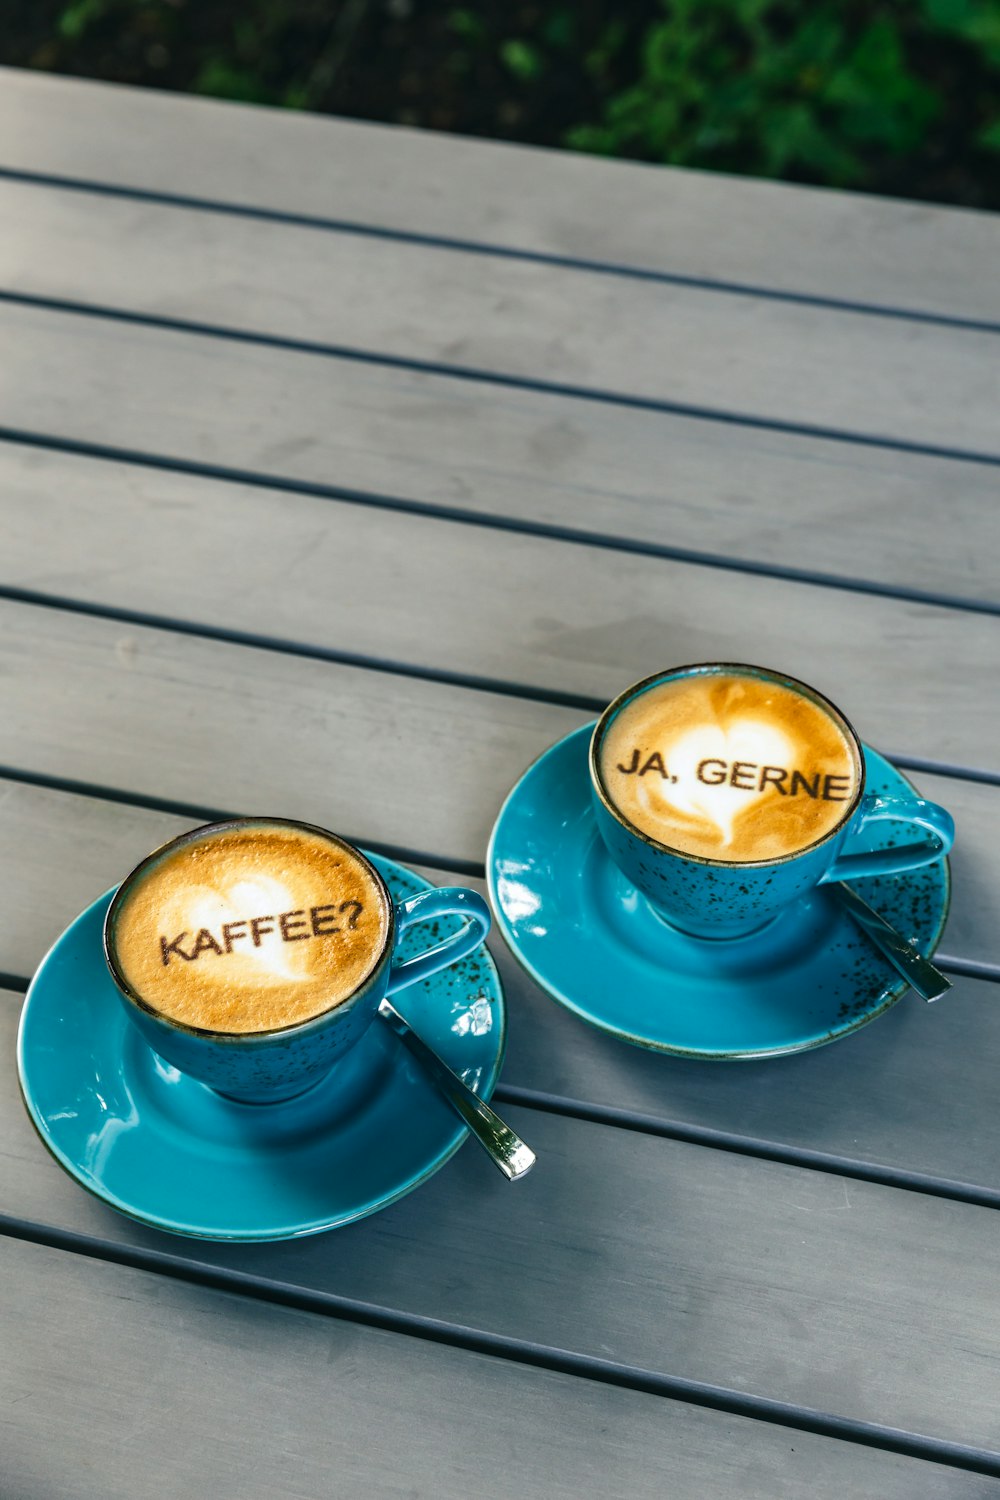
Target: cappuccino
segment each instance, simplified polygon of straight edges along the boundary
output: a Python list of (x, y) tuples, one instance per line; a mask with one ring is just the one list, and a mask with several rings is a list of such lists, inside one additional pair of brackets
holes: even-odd
[(597, 749), (597, 771), (606, 797), (626, 822), (649, 838), (685, 855), (731, 864), (768, 862), (793, 855), (822, 840), (840, 825), (854, 805), (862, 770), (857, 742), (834, 708), (788, 681), (723, 667), (703, 668), (660, 680), (628, 700), (607, 726)]
[(109, 954), (131, 993), (147, 1008), (188, 1028), (232, 1034), (260, 1033), (299, 1024), (342, 1004), (373, 973), (385, 950), (390, 930), (390, 907), (382, 882), (362, 855), (333, 836), (303, 825), (262, 820), (195, 830), (153, 855), (134, 872), (114, 907), (108, 937)]

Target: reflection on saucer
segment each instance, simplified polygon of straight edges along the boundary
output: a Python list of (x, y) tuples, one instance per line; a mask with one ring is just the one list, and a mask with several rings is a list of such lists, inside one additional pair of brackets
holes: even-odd
[[(884, 1013), (907, 991), (905, 984), (822, 886), (786, 910), (762, 932), (736, 940), (702, 941), (677, 932), (657, 915), (610, 859), (599, 836), (591, 808), (587, 750), (593, 726), (584, 726), (559, 742), (529, 768), (510, 793), (493, 828), (486, 870), (498, 925), (517, 959), (553, 998), (595, 1026), (638, 1046), (708, 1061), (759, 1058), (801, 1051), (845, 1036)], [(949, 904), (950, 882), (946, 859), (918, 870), (855, 882), (860, 895), (930, 955), (939, 943)], [(875, 751), (865, 748), (867, 790), (888, 795), (912, 793), (912, 786)], [(891, 823), (880, 832), (887, 842), (895, 836)]]
[[(298, 1098), (276, 1105), (246, 1105), (228, 1101), (178, 1072), (149, 1049), (128, 1020), (104, 963), (101, 934), (110, 892), (73, 922), (41, 964), (25, 1000), (18, 1040), (18, 1070), (28, 1112), (45, 1145), (71, 1176), (113, 1208), (157, 1228), (204, 1238), (255, 1241), (295, 1237), (333, 1228), (381, 1209), (429, 1179), (463, 1143), (468, 1133), (389, 1030), (377, 1022), (326, 1079)], [(506, 1039), (505, 1003), (498, 974), (483, 946), (463, 961), (402, 992), (407, 1018), (463, 1080), (488, 1100), (499, 1076)], [(385, 857), (370, 855), (397, 902), (420, 892), (430, 883)], [(408, 933), (400, 947), (403, 957), (420, 936)], [(461, 920), (448, 917), (440, 923), (443, 937)]]

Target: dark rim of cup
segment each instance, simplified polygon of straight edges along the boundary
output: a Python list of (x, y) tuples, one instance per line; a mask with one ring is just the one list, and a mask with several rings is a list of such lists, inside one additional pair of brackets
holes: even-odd
[[(116, 890), (106, 914), (103, 929), (103, 944), (105, 959), (114, 982), (124, 997), (162, 1024), (181, 1033), (232, 1044), (308, 1030), (322, 1022), (334, 1011), (340, 1011), (349, 1006), (367, 986), (393, 950), (395, 933), (395, 905), (384, 878), (368, 858), (350, 842), (317, 825), (286, 818), (260, 816), (234, 818), (200, 825), (160, 845), (131, 870)], [(168, 1016), (142, 997), (123, 974), (114, 947), (114, 926), (123, 902), (147, 871), (173, 850), (215, 834), (258, 826), (295, 829), (314, 835), (345, 850), (360, 862), (371, 875), (384, 901), (387, 915), (386, 933), (383, 945), (361, 981), (349, 995), (315, 1015), (285, 1026), (250, 1032), (229, 1032), (197, 1027)]]
[[(830, 699), (816, 689), (798, 679), (778, 670), (744, 663), (696, 663), (659, 671), (631, 685), (610, 703), (595, 726), (590, 744), (589, 759), (591, 780), (603, 806), (628, 833), (654, 849), (692, 863), (718, 868), (739, 869), (765, 868), (791, 862), (818, 848), (839, 834), (859, 805), (864, 792), (866, 767), (861, 742), (851, 723)], [(626, 704), (659, 684), (680, 677), (725, 674), (762, 678), (790, 688), (821, 707), (841, 728), (855, 758), (858, 782), (855, 794), (835, 826), (813, 842), (786, 854), (759, 860), (727, 860), (697, 855), (668, 845), (647, 834), (625, 817), (610, 798), (600, 775), (600, 748), (608, 728)]]

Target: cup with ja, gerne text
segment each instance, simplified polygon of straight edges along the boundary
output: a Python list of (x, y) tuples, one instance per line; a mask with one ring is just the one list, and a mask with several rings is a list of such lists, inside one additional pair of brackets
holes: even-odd
[[(128, 1016), (151, 1048), (170, 1064), (225, 1096), (247, 1103), (278, 1102), (295, 1096), (319, 1081), (364, 1035), (382, 999), (465, 957), (483, 941), (490, 927), (489, 909), (477, 892), (461, 887), (434, 888), (395, 904), (380, 873), (362, 852), (335, 834), (309, 824), (273, 818), (241, 818), (198, 827), (155, 850), (128, 875), (111, 900), (104, 927), (105, 958)], [(399, 957), (402, 936), (415, 926), (457, 915), (466, 921), (459, 930), (412, 957)]]
[[(632, 685), (611, 703), (597, 723), (589, 748), (592, 800), (600, 834), (614, 862), (661, 916), (678, 929), (701, 938), (741, 937), (759, 930), (810, 889), (825, 882), (908, 871), (942, 857), (952, 846), (955, 824), (945, 808), (917, 796), (866, 796), (864, 752), (855, 730), (836, 706), (815, 689), (783, 673), (745, 664), (709, 663), (671, 668)], [(907, 837), (889, 847), (866, 848), (865, 831), (887, 819), (904, 829)]]

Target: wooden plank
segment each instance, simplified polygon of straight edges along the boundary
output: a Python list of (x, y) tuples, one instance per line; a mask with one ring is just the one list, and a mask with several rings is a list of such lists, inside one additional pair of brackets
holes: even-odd
[[(396, 497), (400, 502), (651, 547), (876, 582), (886, 586), (1000, 603), (992, 534), (1000, 481), (994, 467), (773, 433), (298, 354), (0, 304), (3, 425), (290, 481)], [(3, 475), (12, 496), (31, 494), (30, 466), (4, 458)], [(91, 489), (82, 469), (72, 488)]]
[(18, 228), (0, 240), (0, 287), (15, 292), (77, 301), (461, 368), (769, 420), (992, 454), (999, 458), (996, 421), (1000, 384), (995, 357), (995, 334), (639, 281), (503, 260), (485, 270), (481, 256), (344, 235), (320, 237), (311, 229), (0, 181), (0, 220)]
[(65, 1176), (39, 1145), (17, 1096), (13, 1073), (14, 1013), (3, 1013), (0, 1181), (6, 1213), (33, 1224), (98, 1238), (102, 1245), (132, 1245), (246, 1273), (282, 1287), (322, 1292), (494, 1334), (866, 1422), (1000, 1452), (1000, 1320), (993, 1295), (1000, 1264), (995, 1211), (818, 1172), (507, 1106), (511, 1122), (539, 1151), (539, 1167), (514, 1191), (468, 1146), (421, 1189), (378, 1215), (323, 1237), (261, 1246), (187, 1242), (143, 1228), (109, 1210)]
[(668, 1472), (672, 1498), (702, 1500), (706, 1493), (735, 1500), (793, 1500), (802, 1494), (837, 1500), (845, 1494), (879, 1500), (974, 1500), (1000, 1492), (1000, 1482), (950, 1468), (500, 1360), (315, 1314), (301, 1312), (40, 1246), (5, 1240), (0, 1314), (5, 1328), (0, 1373), (0, 1489), (8, 1497), (61, 1496), (68, 1500), (137, 1500), (196, 1494), (317, 1500), (481, 1493), (500, 1500), (541, 1492), (563, 1500), (600, 1490), (657, 1500)]
[(549, 256), (582, 258), (676, 275), (900, 306), (948, 317), (1000, 318), (1000, 298), (992, 268), (1000, 255), (1000, 231), (995, 216), (690, 171), (640, 165), (229, 104), (4, 70), (0, 75), (0, 162), (10, 168), (87, 179), (437, 237), (468, 239)]
[[(668, 1059), (623, 1045), (579, 1022), (547, 998), (522, 971), (497, 934), (490, 943), (500, 967), (510, 1009), (510, 1040), (503, 1084), (570, 1101), (573, 1108), (604, 1107), (641, 1120), (647, 1129), (715, 1131), (796, 1151), (812, 1151), (859, 1164), (969, 1186), (987, 1196), (1000, 1194), (1000, 1139), (992, 1126), (996, 1077), (1000, 1064), (1000, 996), (994, 983), (961, 978), (947, 1000), (929, 1008), (909, 996), (886, 1017), (841, 1045), (778, 1061), (725, 1067)], [(150, 849), (192, 824), (194, 819), (0, 781), (0, 971), (28, 977), (59, 933), (96, 895), (116, 884)], [(967, 826), (993, 827), (983, 799)], [(423, 871), (439, 883), (457, 878), (438, 868)], [(982, 884), (995, 889), (994, 871), (981, 871)], [(959, 900), (953, 924), (966, 916), (965, 901)], [(461, 881), (483, 889), (482, 882), (463, 875)], [(984, 932), (992, 918), (983, 904)]]
[(514, 766), (521, 767), (585, 715), (508, 696), (472, 693), (447, 685), (207, 641), (1, 601), (0, 606), (0, 671), (5, 685), (5, 708), (0, 720), (0, 762), (40, 772), (202, 806), (300, 816), (377, 843), (424, 849), (449, 860), (483, 859), (487, 834)]

